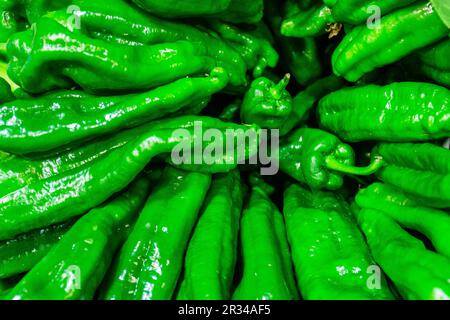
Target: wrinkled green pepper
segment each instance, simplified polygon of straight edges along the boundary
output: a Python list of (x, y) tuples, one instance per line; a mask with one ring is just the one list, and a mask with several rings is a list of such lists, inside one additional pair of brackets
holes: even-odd
[(326, 5), (319, 1), (308, 9), (301, 9), (294, 0), (288, 0), (286, 3), (286, 8), (285, 10), (287, 14), (281, 25), (281, 34), (288, 37), (297, 37), (301, 38), (306, 37), (314, 37), (326, 33), (327, 25), (334, 22), (331, 9)]
[(322, 65), (320, 60), (315, 38), (306, 38), (298, 39), (288, 38), (282, 35), (281, 34), (280, 29), (282, 21), (282, 13), (277, 0), (265, 0), (265, 11), (267, 12), (266, 17), (273, 33), (274, 33), (276, 41), (282, 53), (281, 62), (284, 63), (288, 70), (294, 77), (297, 82), (301, 85), (306, 85), (315, 79), (317, 79), (322, 73)]
[(324, 4), (331, 8), (332, 15), (334, 20), (341, 23), (358, 24), (366, 23), (370, 18), (372, 16), (376, 16), (379, 11), (380, 15), (385, 15), (394, 10), (408, 5), (418, 0), (344, 0), (323, 0)]
[(380, 211), (372, 209), (363, 209), (361, 210), (354, 210), (361, 229), (364, 233), (368, 244), (374, 258), (380, 265), (395, 285), (404, 298), (413, 300), (422, 299), (441, 299), (448, 300), (450, 295), (450, 285), (448, 281), (450, 278), (450, 259), (446, 257), (426, 249), (424, 243), (401, 228), (392, 218)]
[(90, 211), (76, 222), (75, 224), (38, 264), (7, 294), (7, 299), (22, 300), (44, 299), (49, 300), (79, 300), (92, 299), (106, 272), (116, 250), (123, 240), (137, 213), (145, 202), (151, 182), (145, 178), (141, 178), (130, 186), (129, 190), (103, 205)]
[[(186, 116), (151, 122), (143, 126), (120, 132), (112, 136), (93, 141), (80, 147), (47, 157), (24, 158), (0, 152), (0, 183), (2, 187), (0, 191), (0, 240), (9, 239), (23, 232), (61, 222), (81, 214), (105, 201), (115, 193), (120, 191), (134, 179), (154, 157), (165, 153), (171, 154), (176, 147), (188, 148), (194, 161), (197, 154), (202, 156), (206, 148), (212, 149), (209, 143), (200, 144), (196, 142), (201, 137), (195, 132), (197, 124), (203, 131), (213, 127), (224, 141), (233, 138), (234, 153), (223, 152), (222, 158), (212, 157), (213, 161), (224, 160), (216, 165), (210, 166), (204, 163), (191, 165), (191, 169), (204, 169), (210, 172), (226, 172), (236, 168), (240, 161), (252, 156), (251, 145), (240, 147), (239, 132), (248, 130), (253, 127), (223, 122), (214, 118), (195, 116)], [(226, 134), (226, 129), (233, 129), (233, 135)], [(185, 133), (177, 135), (177, 129), (184, 129)], [(240, 149), (244, 149), (244, 154), (240, 154)]]
[(231, 289), (237, 257), (237, 248), (239, 224), (245, 188), (240, 179), (238, 171), (233, 171), (228, 174), (215, 176), (206, 198), (197, 224), (187, 250), (185, 259), (184, 276), (177, 296), (178, 300), (225, 300), (231, 297)]
[(359, 207), (365, 209), (372, 209), (380, 211), (393, 219), (400, 225), (411, 230), (416, 230), (430, 239), (433, 246), (438, 253), (450, 258), (450, 244), (447, 237), (450, 233), (450, 217), (447, 212), (426, 207), (421, 205), (399, 189), (389, 185), (381, 183), (374, 183), (365, 189), (360, 190), (355, 199)]
[(182, 270), (183, 260), (191, 232), (196, 222), (201, 206), (210, 186), (211, 178), (210, 174), (196, 173), (191, 173), (168, 167), (164, 172), (155, 190), (150, 196), (129, 236), (120, 251), (101, 295), (101, 299), (112, 300), (158, 300), (171, 299), (174, 293), (178, 279)]
[(71, 90), (65, 97), (57, 93), (30, 100), (19, 100), (4, 104), (0, 111), (0, 147), (3, 151), (20, 154), (46, 151), (118, 131), (124, 128), (131, 127), (169, 115), (199, 112), (204, 105), (210, 96), (224, 88), (229, 80), (224, 70), (216, 68), (206, 77), (185, 78), (157, 88), (145, 93), (116, 96), (99, 97)]
[(342, 76), (349, 81), (356, 81), (365, 74), (375, 69), (395, 62), (419, 49), (427, 46), (439, 41), (447, 36), (449, 32), (448, 28), (442, 22), (429, 2), (421, 2), (398, 10), (381, 17), (380, 26), (374, 28), (370, 28), (365, 24), (353, 28), (344, 38), (334, 52), (332, 58), (332, 65), (335, 74)]
[[(37, 20), (32, 29), (16, 34), (10, 38), (7, 48), (10, 62), (8, 73), (13, 81), (29, 92), (38, 93), (55, 88), (67, 88), (77, 84), (87, 91), (100, 92), (143, 90), (173, 81), (185, 76), (206, 73), (219, 65), (229, 73), (231, 85), (236, 86), (246, 85), (246, 66), (240, 55), (217, 36), (211, 32), (181, 23), (165, 21), (151, 16), (139, 11), (122, 0), (112, 0), (106, 8), (102, 1), (79, 0), (75, 3), (84, 9), (77, 14), (79, 26), (73, 22), (70, 14), (63, 10), (48, 13)], [(47, 73), (45, 82), (37, 75)]]
[(54, 225), (40, 229), (34, 230), (20, 235), (12, 239), (0, 242), (0, 279), (6, 278), (18, 274), (28, 271), (38, 263), (63, 236), (70, 228), (74, 222), (73, 220), (69, 220), (61, 224)]
[(351, 299), (359, 300), (392, 299), (393, 297), (382, 274), (378, 280), (372, 283), (371, 278), (372, 272), (370, 268), (377, 267), (373, 259), (361, 233), (358, 229), (351, 214), (350, 208), (344, 199), (335, 193), (323, 192), (311, 192), (298, 185), (294, 184), (287, 188), (284, 195), (284, 216), (299, 288), (303, 299), (325, 299), (330, 300)]
[(240, 232), (243, 269), (243, 274), (233, 295), (233, 300), (291, 300), (298, 299), (298, 293), (296, 288), (288, 243), (282, 215), (264, 190), (257, 186), (253, 186), (250, 197), (242, 215)]
[(261, 20), (262, 16), (263, 4), (263, 0), (191, 0), (185, 1), (171, 0), (167, 1), (153, 0), (132, 0), (137, 4), (151, 13), (164, 17), (174, 18), (187, 17), (209, 17), (213, 16), (223, 20), (238, 23), (255, 23)]
[[(277, 65), (279, 57), (277, 52), (273, 47), (270, 41), (256, 32), (246, 32), (233, 25), (216, 20), (210, 19), (207, 24), (210, 28), (218, 33), (220, 37), (232, 46), (241, 56), (246, 63), (248, 70), (253, 70), (253, 77), (260, 77), (267, 67), (273, 68)], [(264, 26), (258, 26), (261, 28)]]
[(246, 93), (241, 108), (241, 121), (244, 123), (253, 123), (262, 128), (273, 129), (280, 129), (280, 135), (284, 135), (292, 129), (295, 124), (294, 118), (290, 117), (292, 110), (292, 97), (286, 89), (291, 75), (287, 74), (278, 84), (264, 77), (255, 79)]
[(450, 40), (447, 39), (429, 48), (427, 48), (418, 53), (418, 55), (420, 62), (420, 69), (426, 76), (440, 84), (450, 88), (450, 59), (447, 58), (450, 56)]
[(335, 136), (325, 131), (313, 128), (300, 128), (287, 137), (280, 141), (279, 158), (280, 169), (284, 172), (300, 182), (305, 183), (313, 189), (324, 189), (335, 190), (340, 188), (343, 183), (343, 174), (358, 175), (369, 175), (374, 173), (379, 169), (383, 161), (375, 157), (372, 163), (366, 167), (355, 167), (355, 154), (351, 146), (343, 143)]
[(381, 158), (382, 168), (377, 172), (377, 176), (383, 181), (396, 187), (406, 192), (416, 200), (425, 205), (430, 207), (443, 208), (450, 208), (450, 150), (433, 144), (426, 143), (422, 144), (404, 143), (397, 144), (391, 143), (381, 143), (372, 151), (372, 157)]
[(341, 89), (329, 94), (320, 100), (318, 109), (320, 125), (327, 130), (333, 132), (346, 141), (352, 142), (374, 140), (391, 141), (395, 142), (428, 140), (444, 138), (450, 136), (450, 91), (443, 87), (428, 83), (412, 82), (399, 82), (385, 86), (371, 85)]

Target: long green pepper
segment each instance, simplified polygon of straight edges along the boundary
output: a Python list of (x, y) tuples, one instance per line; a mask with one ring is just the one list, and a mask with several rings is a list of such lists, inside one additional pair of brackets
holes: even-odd
[(108, 268), (117, 247), (121, 244), (137, 213), (144, 203), (150, 187), (150, 180), (143, 178), (137, 181), (125, 192), (104, 205), (92, 210), (78, 220), (72, 228), (67, 232), (59, 243), (7, 294), (6, 299), (23, 300), (42, 299), (55, 300), (92, 299)]
[(312, 299), (357, 299), (367, 300), (382, 299), (393, 299), (392, 295), (383, 276), (379, 280), (378, 286), (371, 286), (369, 267), (377, 266), (376, 265), (365, 242), (352, 217), (349, 206), (342, 197), (334, 193), (320, 192), (312, 192), (298, 185), (294, 184), (287, 188), (284, 195), (284, 215), (288, 237), (292, 252), (292, 256), (296, 271), (297, 281), (302, 297), (307, 300)]
[(151, 194), (130, 234), (119, 253), (101, 296), (101, 299), (112, 300), (159, 300), (171, 299), (174, 293), (178, 279), (182, 270), (183, 259), (192, 230), (196, 222), (201, 206), (210, 186), (211, 178), (209, 174), (185, 172), (168, 166), (164, 172), (155, 191)]
[(214, 177), (211, 186), (204, 203), (200, 217), (188, 246), (185, 259), (184, 276), (176, 299), (187, 300), (225, 300), (231, 298), (231, 289), (237, 257), (237, 248), (239, 224), (245, 188), (240, 179), (238, 170), (224, 175), (218, 175)]
[(233, 300), (294, 300), (299, 298), (294, 278), (289, 248), (286, 237), (286, 232), (282, 215), (264, 190), (257, 186), (253, 186), (247, 205), (243, 212), (241, 222), (241, 239), (243, 274), (232, 297)]

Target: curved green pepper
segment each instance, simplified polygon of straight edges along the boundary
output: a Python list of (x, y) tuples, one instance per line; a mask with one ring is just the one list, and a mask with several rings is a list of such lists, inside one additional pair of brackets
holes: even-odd
[(383, 183), (375, 183), (359, 191), (355, 199), (358, 206), (364, 209), (372, 209), (380, 211), (393, 219), (404, 228), (415, 230), (426, 236), (432, 243), (438, 253), (450, 258), (450, 243), (449, 239), (450, 231), (450, 217), (447, 212), (422, 206), (399, 189)]
[(162, 1), (158, 0), (132, 0), (137, 4), (149, 12), (164, 17), (174, 18), (193, 17), (216, 17), (222, 20), (238, 23), (255, 23), (261, 20), (262, 16), (263, 4), (263, 0), (190, 0), (181, 2), (177, 0)]
[(4, 151), (19, 154), (47, 151), (73, 143), (114, 132), (124, 128), (136, 126), (155, 119), (169, 115), (199, 112), (198, 108), (199, 102), (208, 98), (225, 87), (228, 81), (228, 76), (222, 68), (214, 68), (208, 77), (190, 78), (185, 78), (157, 88), (145, 93), (116, 96), (98, 97), (83, 93), (81, 97), (74, 91), (68, 92), (69, 96), (63, 97), (53, 94), (30, 100), (19, 100), (4, 104), (0, 111), (0, 148)]
[(280, 129), (280, 135), (284, 135), (292, 129), (295, 124), (290, 116), (292, 109), (292, 97), (286, 89), (291, 75), (288, 74), (277, 84), (268, 79), (263, 77), (255, 79), (246, 93), (241, 108), (241, 119), (243, 123), (253, 123), (262, 128), (273, 129)]
[(447, 39), (435, 45), (430, 48), (427, 48), (418, 53), (418, 56), (421, 64), (420, 67), (421, 71), (428, 77), (438, 83), (450, 88), (450, 62), (448, 58), (450, 55), (450, 40)]
[(408, 5), (418, 0), (345, 0), (323, 0), (324, 3), (331, 8), (333, 19), (338, 22), (344, 23), (357, 24), (365, 23), (371, 16), (378, 12), (372, 8), (376, 6), (379, 11), (380, 15), (385, 15), (394, 10)]
[(374, 258), (380, 265), (401, 293), (403, 297), (414, 300), (421, 299), (449, 299), (450, 293), (450, 285), (448, 281), (450, 278), (450, 259), (444, 256), (439, 255), (426, 249), (423, 242), (414, 237), (400, 227), (392, 218), (380, 211), (372, 209), (362, 209), (355, 212), (360, 226), (366, 237), (369, 246)]
[(288, 37), (314, 37), (326, 33), (327, 25), (334, 22), (331, 9), (320, 1), (318, 3), (307, 9), (302, 9), (296, 4), (292, 3), (292, 0), (288, 0), (286, 4), (287, 6), (286, 10), (288, 14), (281, 24), (281, 34)]
[(335, 136), (319, 129), (309, 128), (300, 128), (284, 139), (280, 142), (279, 159), (280, 169), (298, 181), (305, 183), (313, 189), (321, 189), (325, 188), (331, 190), (339, 189), (343, 183), (343, 174), (358, 175), (369, 175), (374, 173), (379, 169), (382, 164), (381, 160), (376, 158), (368, 167), (354, 167), (355, 157), (353, 149), (348, 145), (343, 143)]
[[(234, 149), (223, 153), (224, 163), (210, 166), (205, 163), (193, 164), (191, 168), (199, 170), (203, 168), (211, 172), (226, 172), (236, 168), (240, 161), (252, 155), (246, 146), (239, 148), (239, 132), (245, 131), (253, 127), (223, 122), (214, 118), (194, 116), (185, 116), (152, 122), (140, 127), (120, 132), (110, 137), (96, 140), (72, 150), (66, 150), (52, 156), (43, 156), (27, 159), (0, 152), (0, 222), (0, 240), (9, 239), (23, 232), (61, 222), (83, 213), (100, 204), (125, 187), (136, 177), (155, 156), (173, 153), (175, 147), (187, 147), (194, 155), (190, 157), (195, 159), (197, 152), (202, 156), (206, 148), (211, 149), (211, 143), (204, 143), (196, 148), (198, 138), (195, 128), (198, 124), (204, 131), (212, 127), (225, 142), (233, 138)], [(177, 129), (184, 129), (190, 135), (177, 135)], [(240, 149), (244, 149), (244, 154), (234, 155)], [(233, 135), (227, 134), (227, 129), (233, 129)], [(227, 153), (233, 151), (233, 155)], [(211, 160), (223, 160), (215, 158)]]
[(343, 77), (349, 81), (355, 81), (365, 74), (375, 69), (397, 61), (418, 49), (425, 47), (438, 41), (444, 38), (448, 35), (448, 29), (442, 22), (429, 2), (420, 2), (393, 12), (381, 18), (379, 27), (369, 28), (364, 24), (356, 27), (347, 34), (334, 52), (332, 58), (332, 64), (334, 73)]
[(311, 192), (295, 184), (286, 189), (284, 195), (284, 214), (287, 232), (297, 277), (297, 282), (303, 299), (371, 299), (393, 299), (392, 295), (383, 276), (379, 280), (380, 287), (372, 287), (368, 285), (371, 273), (367, 273), (370, 267), (376, 266), (361, 233), (358, 229), (351, 214), (350, 208), (343, 198), (334, 193), (324, 192)]
[[(217, 66), (221, 66), (230, 74), (230, 81), (233, 86), (246, 85), (246, 66), (240, 55), (214, 34), (182, 23), (168, 22), (143, 14), (120, 0), (115, 0), (106, 8), (97, 1), (89, 2), (79, 0), (77, 4), (86, 9), (78, 14), (80, 29), (75, 28), (71, 23), (70, 15), (64, 10), (49, 13), (38, 20), (31, 30), (15, 34), (8, 42), (8, 52), (10, 63), (8, 72), (12, 79), (28, 92), (37, 93), (56, 88), (67, 88), (76, 83), (86, 90), (93, 92), (107, 92), (113, 90), (141, 90), (167, 83), (185, 76), (208, 72)], [(43, 82), (37, 75), (44, 72), (49, 74)]]
[(282, 215), (263, 189), (253, 186), (249, 201), (243, 212), (241, 222), (241, 242), (243, 262), (243, 275), (232, 297), (235, 300), (291, 300), (298, 299), (298, 294), (294, 278), (289, 248), (286, 237), (286, 232)]
[(53, 247), (49, 253), (7, 294), (6, 298), (16, 300), (31, 300), (35, 299), (62, 300), (92, 299), (107, 270), (117, 248), (123, 240), (126, 233), (133, 221), (135, 216), (144, 203), (148, 194), (150, 183), (149, 179), (143, 178), (132, 184), (128, 191), (120, 195), (107, 204), (92, 210), (78, 220), (57, 245)]
[(377, 176), (384, 182), (397, 187), (412, 196), (413, 198), (426, 206), (441, 208), (450, 208), (450, 150), (442, 147), (427, 143), (423, 144), (404, 143), (400, 144), (381, 143), (372, 151), (372, 156), (377, 158), (381, 157), (383, 167), (377, 172)]
[(28, 271), (38, 263), (62, 237), (70, 228), (73, 225), (74, 221), (70, 220), (60, 224), (51, 226), (31, 231), (20, 235), (12, 239), (0, 242), (0, 279), (6, 278), (18, 274)]
[(339, 90), (328, 95), (321, 99), (318, 110), (321, 127), (335, 133), (341, 138), (346, 141), (352, 142), (372, 140), (378, 140), (398, 142), (407, 141), (429, 140), (442, 138), (450, 136), (450, 91), (443, 87), (427, 83), (411, 82), (400, 82), (384, 86), (370, 85)]
[(188, 247), (185, 258), (184, 277), (181, 283), (177, 298), (183, 300), (220, 300), (229, 299), (231, 295), (231, 288), (237, 256), (237, 247), (239, 224), (245, 189), (240, 179), (238, 171), (233, 171), (225, 175), (219, 175), (213, 178), (212, 184), (205, 200), (201, 214)]
[(294, 77), (297, 82), (301, 85), (305, 85), (309, 83), (320, 76), (322, 72), (322, 65), (319, 56), (315, 38), (306, 38), (298, 39), (288, 38), (281, 35), (280, 28), (282, 21), (282, 14), (277, 0), (265, 0), (265, 9), (267, 12), (266, 17), (275, 36), (276, 41), (282, 52), (282, 57), (281, 62), (285, 64), (288, 70)]
[(248, 70), (253, 70), (253, 77), (260, 77), (267, 67), (273, 68), (277, 65), (279, 57), (277, 52), (273, 47), (269, 40), (260, 35), (256, 34), (256, 32), (246, 32), (233, 25), (216, 20), (210, 19), (208, 22), (208, 26), (219, 34), (222, 39), (223, 39), (239, 52), (241, 56), (246, 63)]
[(182, 270), (183, 259), (188, 243), (191, 232), (195, 224), (202, 204), (211, 182), (211, 176), (203, 173), (190, 173), (169, 167), (164, 172), (156, 188), (147, 201), (132, 231), (118, 255), (101, 297), (108, 300), (164, 300), (172, 297), (180, 274)]

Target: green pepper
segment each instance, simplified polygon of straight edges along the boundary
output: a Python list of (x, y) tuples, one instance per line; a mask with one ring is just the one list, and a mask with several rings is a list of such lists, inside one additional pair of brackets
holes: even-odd
[(292, 0), (288, 0), (286, 3), (286, 11), (288, 15), (286, 16), (281, 25), (281, 34), (288, 37), (297, 37), (301, 38), (306, 37), (314, 37), (326, 33), (327, 25), (334, 22), (331, 9), (326, 5), (319, 1), (308, 9), (302, 9)]
[(237, 256), (237, 248), (239, 224), (245, 189), (240, 179), (238, 171), (233, 171), (228, 174), (215, 176), (206, 198), (197, 224), (187, 250), (185, 259), (184, 276), (176, 299), (187, 300), (220, 300), (229, 299), (231, 295), (231, 289)]
[(347, 88), (333, 92), (321, 99), (318, 111), (321, 127), (333, 132), (346, 141), (352, 142), (372, 140), (377, 140), (399, 142), (406, 141), (431, 140), (448, 137), (450, 133), (450, 90), (433, 84), (416, 82), (398, 82), (386, 86), (370, 85), (359, 87)]
[(206, 77), (184, 78), (141, 94), (133, 94), (117, 96), (99, 97), (87, 94), (78, 95), (76, 91), (70, 91), (67, 97), (57, 96), (53, 94), (30, 100), (19, 100), (4, 104), (0, 111), (0, 150), (17, 154), (47, 151), (60, 147), (117, 131), (124, 128), (131, 127), (168, 115), (200, 112), (199, 106), (205, 106), (200, 102), (206, 100), (214, 93), (219, 91), (225, 87), (228, 81), (227, 75), (223, 69), (217, 67)]
[(38, 263), (62, 237), (70, 228), (74, 222), (73, 220), (69, 220), (61, 224), (54, 225), (40, 229), (30, 231), (30, 232), (22, 234), (12, 239), (0, 242), (0, 279), (8, 277), (28, 271)]
[(447, 39), (429, 48), (427, 48), (418, 53), (418, 55), (420, 62), (420, 68), (423, 73), (428, 77), (436, 82), (449, 88), (450, 88), (450, 63), (448, 58), (450, 55), (450, 40)]
[(288, 243), (286, 237), (286, 232), (282, 215), (264, 190), (254, 185), (247, 204), (242, 214), (240, 233), (243, 266), (242, 277), (232, 297), (235, 300), (291, 300), (298, 299), (298, 293), (296, 288)]
[(319, 56), (315, 38), (306, 38), (298, 39), (288, 38), (281, 35), (280, 28), (282, 21), (282, 14), (277, 0), (265, 0), (266, 19), (267, 18), (272, 31), (274, 33), (276, 41), (282, 52), (281, 62), (285, 64), (288, 70), (294, 77), (297, 82), (301, 85), (305, 85), (317, 78), (322, 74), (322, 65)]
[(104, 205), (92, 210), (78, 220), (72, 228), (66, 233), (62, 239), (7, 295), (6, 299), (23, 300), (43, 299), (52, 300), (67, 300), (92, 299), (106, 272), (116, 250), (123, 240), (126, 233), (133, 221), (136, 214), (145, 202), (150, 186), (150, 180), (143, 178), (132, 184), (128, 191), (118, 196)]
[(149, 12), (164, 17), (174, 18), (193, 17), (216, 17), (222, 20), (238, 23), (256, 23), (262, 19), (263, 0), (190, 0), (181, 2), (177, 0), (162, 1), (158, 0), (132, 0), (137, 4)]
[[(61, 222), (83, 213), (100, 204), (125, 187), (135, 178), (154, 157), (165, 153), (171, 154), (176, 147), (187, 147), (190, 151), (194, 150), (194, 155), (190, 157), (195, 159), (197, 152), (202, 156), (206, 148), (211, 149), (211, 144), (204, 143), (196, 148), (196, 141), (200, 138), (195, 131), (197, 124), (204, 130), (213, 128), (223, 141), (232, 141), (234, 145), (233, 154), (226, 150), (220, 159), (216, 157), (211, 160), (224, 160), (211, 166), (203, 162), (192, 165), (192, 169), (202, 170), (202, 168), (211, 172), (226, 172), (236, 168), (241, 161), (253, 155), (251, 146), (241, 148), (239, 142), (239, 132), (248, 130), (253, 127), (223, 122), (214, 118), (194, 116), (185, 116), (152, 122), (140, 127), (120, 132), (110, 137), (98, 139), (74, 149), (64, 150), (54, 155), (48, 156), (38, 155), (32, 158), (25, 158), (0, 152), (0, 183), (2, 187), (0, 191), (0, 240), (9, 239), (23, 232)], [(177, 134), (177, 129), (183, 129), (191, 135)], [(227, 134), (227, 129), (233, 129), (233, 135)], [(235, 154), (242, 148), (245, 154)]]
[(211, 175), (201, 173), (191, 173), (168, 167), (164, 172), (156, 188), (147, 201), (131, 233), (119, 253), (101, 295), (101, 299), (112, 300), (161, 300), (170, 299), (173, 294), (182, 269), (183, 259), (188, 243), (190, 235), (195, 223), (202, 204), (211, 182)]
[(324, 4), (331, 8), (333, 19), (338, 22), (353, 24), (362, 24), (369, 20), (371, 16), (376, 14), (377, 12), (374, 7), (379, 11), (380, 15), (384, 15), (396, 9), (397, 9), (408, 5), (418, 0), (346, 0), (323, 0)]
[[(273, 68), (277, 65), (279, 56), (277, 52), (273, 47), (270, 41), (263, 36), (258, 34), (257, 32), (246, 32), (231, 24), (218, 21), (211, 18), (208, 22), (208, 26), (219, 34), (222, 39), (223, 39), (239, 52), (246, 63), (248, 70), (253, 70), (253, 77), (260, 77), (267, 67)], [(261, 24), (257, 27), (263, 28)]]
[(380, 265), (395, 285), (404, 298), (413, 300), (422, 299), (444, 299), (448, 300), (450, 295), (450, 285), (448, 281), (450, 278), (450, 259), (426, 249), (424, 243), (401, 228), (392, 218), (380, 211), (372, 209), (363, 209), (355, 211), (360, 227), (365, 235), (366, 239), (374, 258)]
[(279, 158), (280, 169), (284, 172), (300, 182), (305, 183), (313, 189), (321, 189), (325, 188), (331, 190), (339, 189), (343, 183), (343, 174), (358, 175), (369, 175), (374, 173), (379, 169), (382, 164), (382, 160), (375, 157), (372, 163), (366, 167), (354, 167), (355, 155), (353, 149), (348, 145), (343, 143), (335, 136), (325, 131), (319, 129), (309, 128), (300, 128), (287, 137), (280, 141)]
[(382, 168), (377, 172), (377, 176), (384, 182), (400, 189), (407, 193), (415, 199), (426, 206), (440, 208), (450, 208), (450, 150), (433, 144), (426, 143), (422, 144), (404, 143), (382, 143), (375, 147), (372, 153), (372, 157), (382, 158)]
[(284, 135), (292, 129), (295, 124), (290, 116), (292, 112), (292, 97), (286, 89), (291, 75), (287, 74), (278, 84), (264, 77), (255, 79), (246, 93), (241, 108), (241, 119), (243, 123), (254, 123), (262, 128), (273, 129), (280, 129), (280, 135)]
[(359, 191), (355, 199), (358, 206), (364, 209), (372, 209), (380, 211), (393, 219), (401, 226), (410, 230), (416, 230), (430, 239), (433, 246), (438, 253), (450, 258), (450, 243), (449, 239), (450, 231), (450, 217), (447, 212), (422, 206), (416, 201), (400, 190), (392, 186), (381, 183), (375, 183)]
[(297, 282), (303, 299), (364, 299), (393, 299), (392, 295), (383, 276), (380, 273), (379, 286), (370, 286), (370, 267), (377, 267), (351, 214), (350, 208), (346, 201), (336, 193), (324, 192), (311, 192), (300, 186), (294, 184), (286, 189), (284, 195), (284, 215), (288, 237), (296, 272)]
[[(233, 86), (246, 85), (246, 66), (240, 55), (214, 34), (182, 23), (164, 21), (140, 12), (122, 0), (114, 0), (106, 7), (97, 0), (93, 1), (79, 0), (75, 3), (85, 9), (79, 13), (79, 30), (71, 24), (70, 14), (63, 10), (51, 12), (38, 19), (31, 30), (15, 34), (8, 42), (8, 54), (10, 62), (8, 72), (12, 79), (24, 89), (33, 93), (38, 93), (55, 88), (69, 88), (75, 83), (90, 92), (99, 92), (143, 90), (173, 81), (185, 76), (206, 73), (218, 66), (222, 67), (230, 74), (230, 81)], [(47, 73), (46, 81), (42, 81), (36, 74)]]
[(365, 74), (375, 69), (395, 62), (419, 49), (435, 43), (444, 38), (448, 35), (448, 29), (440, 19), (436, 13), (430, 2), (420, 2), (395, 11), (382, 17), (380, 21), (380, 26), (374, 28), (370, 28), (365, 24), (353, 28), (344, 38), (334, 52), (332, 58), (332, 65), (335, 74), (342, 76), (349, 81), (355, 81)]
[(242, 100), (238, 97), (225, 107), (219, 115), (220, 116), (217, 117), (223, 121), (233, 122), (237, 122), (239, 120), (239, 116), (242, 103)]

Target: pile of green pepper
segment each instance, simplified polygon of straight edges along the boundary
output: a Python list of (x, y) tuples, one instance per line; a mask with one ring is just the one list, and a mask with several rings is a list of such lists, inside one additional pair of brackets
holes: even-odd
[[(119, 300), (283, 300), (316, 299), (335, 300), (450, 299), (450, 13), (441, 0), (165, 0), (1, 0), (0, 14), (0, 299), (27, 300), (63, 300), (86, 299)], [(276, 171), (263, 170), (269, 163), (260, 155), (263, 147)]]

